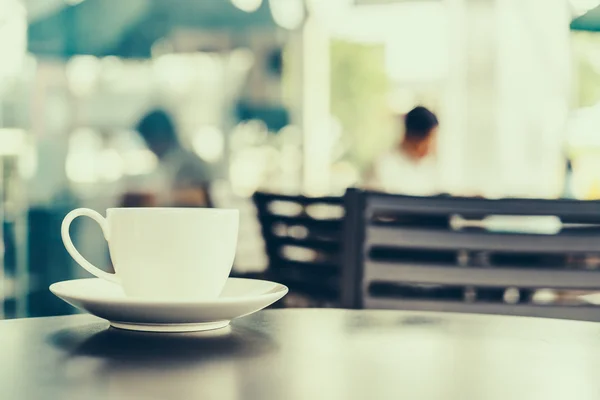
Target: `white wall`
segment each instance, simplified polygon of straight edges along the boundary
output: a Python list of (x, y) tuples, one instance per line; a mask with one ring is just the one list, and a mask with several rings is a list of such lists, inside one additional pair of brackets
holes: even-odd
[(566, 2), (541, 0), (496, 0), (497, 68), (496, 75), (497, 107), (497, 150), (499, 158), (495, 161), (503, 167), (497, 168), (505, 193), (520, 196), (529, 195), (546, 197), (556, 196), (562, 192), (562, 175), (565, 168), (564, 152), (565, 125), (572, 93), (572, 58), (570, 48), (570, 11)]
[(563, 146), (564, 125), (571, 96), (571, 57), (569, 39), (569, 11), (565, 2), (541, 0), (445, 0), (448, 7), (450, 47), (450, 65), (443, 119), (442, 154), (448, 185), (459, 193), (522, 197), (555, 197), (562, 192), (562, 173), (564, 169)]

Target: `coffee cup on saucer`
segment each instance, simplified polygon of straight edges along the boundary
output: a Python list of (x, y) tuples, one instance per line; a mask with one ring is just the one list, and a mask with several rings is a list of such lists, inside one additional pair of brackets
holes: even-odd
[[(206, 301), (218, 298), (229, 276), (235, 255), (238, 234), (239, 214), (238, 210), (197, 208), (109, 208), (105, 217), (90, 209), (81, 208), (71, 211), (63, 220), (61, 234), (66, 249), (77, 263), (96, 277), (121, 285), (126, 297), (160, 301)], [(80, 254), (73, 244), (69, 232), (70, 223), (79, 216), (90, 217), (100, 225), (107, 243), (116, 274), (105, 272), (93, 265)]]

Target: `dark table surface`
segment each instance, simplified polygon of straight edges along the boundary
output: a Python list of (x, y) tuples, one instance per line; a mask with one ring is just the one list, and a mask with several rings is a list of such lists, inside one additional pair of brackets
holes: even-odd
[(0, 322), (0, 398), (5, 400), (54, 399), (217, 399), (222, 400), (255, 399), (259, 400), (316, 399), (457, 399), (517, 399), (538, 400), (561, 399), (600, 399), (600, 324), (594, 323), (531, 318), (383, 311), (305, 310), (271, 310), (234, 321), (230, 328), (204, 333), (166, 334), (126, 332), (109, 328), (106, 322), (87, 315), (5, 321)]

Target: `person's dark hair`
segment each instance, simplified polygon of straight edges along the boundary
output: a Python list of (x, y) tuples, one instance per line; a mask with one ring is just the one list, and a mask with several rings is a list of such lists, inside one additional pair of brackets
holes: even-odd
[(177, 137), (174, 124), (172, 119), (166, 111), (159, 109), (150, 112), (143, 117), (137, 125), (136, 129), (140, 134), (148, 143), (164, 142), (172, 143), (177, 142)]
[(405, 135), (407, 139), (422, 140), (428, 137), (433, 129), (439, 125), (438, 119), (435, 114), (426, 108), (421, 106), (417, 106), (405, 115)]

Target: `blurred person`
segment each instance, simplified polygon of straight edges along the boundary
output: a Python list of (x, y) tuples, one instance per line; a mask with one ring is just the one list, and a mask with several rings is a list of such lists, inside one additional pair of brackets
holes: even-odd
[(442, 193), (439, 182), (437, 161), (435, 151), (436, 139), (439, 123), (436, 115), (425, 107), (419, 106), (407, 113), (404, 119), (404, 135), (393, 150), (385, 154), (375, 162), (367, 180), (367, 185), (371, 188), (392, 193), (419, 196), (430, 196)]
[[(404, 135), (397, 143), (393, 149), (385, 154), (375, 162), (367, 178), (367, 185), (369, 189), (404, 195), (419, 196), (433, 196), (443, 194), (440, 189), (438, 167), (435, 151), (436, 139), (439, 123), (436, 115), (425, 107), (419, 106), (408, 112), (404, 118)], [(417, 284), (405, 290), (409, 292), (418, 291), (419, 295), (434, 298), (443, 298), (461, 301), (465, 295), (464, 291), (437, 285), (423, 285)], [(449, 219), (444, 216), (439, 217), (429, 216), (427, 217), (419, 217), (419, 224), (439, 227), (445, 229), (449, 227)], [(389, 217), (386, 222), (393, 223), (396, 217)]]
[(208, 190), (211, 178), (211, 172), (208, 165), (193, 153), (182, 146), (179, 140), (174, 123), (168, 113), (159, 109), (150, 112), (141, 119), (136, 128), (150, 150), (157, 156), (159, 163), (158, 168), (149, 176), (142, 177), (136, 182), (131, 182), (128, 191), (122, 199), (122, 205), (126, 207), (145, 206), (200, 207), (210, 206), (210, 200)]

